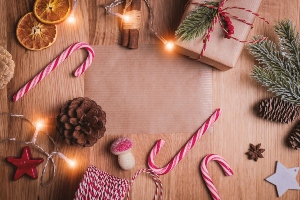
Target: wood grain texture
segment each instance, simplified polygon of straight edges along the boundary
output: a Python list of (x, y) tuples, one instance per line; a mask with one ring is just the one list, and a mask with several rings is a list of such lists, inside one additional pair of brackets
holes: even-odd
[[(17, 181), (12, 181), (14, 171), (12, 166), (4, 160), (9, 156), (19, 156), (22, 149), (20, 145), (12, 143), (0, 144), (0, 168), (2, 172), (2, 184), (0, 188), (1, 199), (73, 199), (78, 184), (86, 168), (91, 164), (113, 175), (129, 179), (135, 171), (146, 166), (146, 157), (157, 139), (163, 139), (167, 142), (155, 159), (156, 166), (163, 166), (170, 160), (192, 135), (176, 133), (148, 135), (132, 134), (126, 135), (135, 141), (133, 153), (136, 157), (136, 167), (130, 171), (122, 171), (117, 164), (117, 158), (109, 152), (110, 143), (119, 136), (106, 135), (92, 148), (80, 149), (65, 145), (55, 131), (55, 118), (62, 103), (72, 98), (84, 95), (84, 77), (76, 78), (70, 73), (85, 59), (86, 53), (82, 50), (76, 52), (18, 102), (14, 103), (10, 100), (14, 93), (67, 47), (77, 41), (84, 41), (94, 45), (117, 45), (120, 39), (119, 20), (112, 16), (105, 15), (104, 10), (100, 5), (111, 2), (106, 0), (95, 0), (79, 1), (76, 11), (77, 21), (75, 27), (65, 23), (59, 25), (59, 33), (56, 43), (48, 49), (37, 52), (27, 51), (16, 41), (15, 28), (18, 21), (24, 14), (32, 10), (34, 0), (22, 1), (13, 0), (9, 1), (0, 0), (0, 45), (8, 49), (11, 53), (16, 63), (15, 77), (4, 89), (0, 90), (0, 111), (7, 111), (15, 113), (24, 114), (33, 120), (44, 119), (46, 126), (44, 130), (50, 133), (59, 143), (62, 152), (68, 156), (77, 160), (79, 166), (75, 169), (70, 169), (63, 160), (54, 157), (58, 168), (56, 182), (50, 187), (44, 188), (39, 185), (39, 181), (24, 177)], [(300, 166), (300, 153), (287, 146), (286, 139), (294, 124), (284, 125), (271, 122), (258, 118), (254, 112), (254, 107), (260, 100), (272, 95), (248, 76), (255, 62), (245, 48), (236, 67), (226, 72), (213, 70), (213, 107), (222, 109), (222, 115), (215, 125), (213, 134), (204, 135), (174, 170), (168, 174), (161, 177), (163, 182), (165, 199), (210, 199), (209, 192), (200, 176), (199, 165), (201, 160), (206, 154), (213, 153), (219, 154), (225, 158), (234, 170), (234, 177), (225, 177), (215, 162), (209, 163), (208, 168), (222, 199), (258, 199), (276, 199), (276, 190), (274, 186), (263, 180), (274, 172), (277, 159), (287, 167)], [(186, 0), (175, 1), (171, 0), (158, 1), (150, 0), (155, 16), (154, 24), (157, 31), (167, 38), (171, 38), (181, 18)], [(300, 6), (300, 0), (278, 1), (264, 0), (258, 12), (265, 17), (273, 24), (280, 19), (289, 18), (300, 28), (299, 10)], [(15, 137), (21, 140), (30, 140), (34, 131), (28, 123), (5, 116), (0, 116), (0, 138)], [(140, 175), (134, 184), (131, 195), (133, 199), (151, 199), (154, 193), (154, 185), (151, 179), (145, 175)], [(150, 32), (149, 28), (147, 7), (143, 3), (142, 8), (142, 25), (140, 33), (140, 44), (146, 44), (160, 43)], [(248, 160), (246, 154), (250, 143), (262, 143), (262, 148), (265, 148), (264, 159), (260, 159), (256, 162)], [(256, 19), (254, 27), (249, 37), (254, 34), (262, 34), (276, 40), (271, 24), (270, 27)], [(47, 150), (53, 149), (45, 135), (39, 135), (37, 142)], [(288, 190), (280, 199), (300, 199), (299, 191)], [(36, 150), (32, 149), (33, 157), (44, 157)], [(37, 168), (41, 176), (42, 165)], [(120, 12), (122, 8), (113, 8)], [(296, 179), (300, 182), (299, 174)]]

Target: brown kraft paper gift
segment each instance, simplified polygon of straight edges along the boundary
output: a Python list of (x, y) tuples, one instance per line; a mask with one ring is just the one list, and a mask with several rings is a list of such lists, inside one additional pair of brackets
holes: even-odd
[[(237, 62), (240, 55), (245, 44), (232, 39), (228, 39), (224, 38), (224, 33), (218, 21), (207, 44), (207, 46), (203, 56), (199, 61), (207, 64), (217, 68), (221, 70), (227, 70), (233, 68)], [(195, 39), (188, 41), (180, 41), (178, 40), (175, 42), (176, 46), (176, 51), (193, 59), (198, 59), (201, 52), (203, 48), (203, 37), (199, 37)], [(242, 7), (250, 10), (253, 12), (257, 13), (261, 2), (261, 0), (229, 0), (224, 3), (224, 8), (234, 6)], [(249, 32), (251, 28), (250, 26), (235, 19), (231, 18), (235, 33), (232, 35), (240, 40), (246, 40)], [(240, 18), (248, 22), (253, 23), (255, 16), (250, 13), (243, 10), (231, 9), (227, 11), (232, 15), (238, 16)], [(183, 15), (181, 23), (191, 11), (197, 7), (196, 5), (189, 4), (186, 9)], [(199, 0), (195, 0), (195, 2), (203, 3), (205, 1)]]

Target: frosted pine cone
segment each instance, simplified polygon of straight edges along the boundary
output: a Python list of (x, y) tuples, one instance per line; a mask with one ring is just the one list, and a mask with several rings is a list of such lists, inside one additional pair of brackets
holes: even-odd
[(71, 100), (67, 101), (60, 109), (60, 113), (57, 118), (57, 130), (67, 143), (71, 145), (78, 145), (83, 147), (87, 147), (92, 146), (96, 143), (99, 138), (103, 137), (106, 130), (105, 126), (106, 120), (106, 114), (98, 104), (94, 101), (88, 98), (81, 97)]
[(282, 100), (278, 98), (271, 98), (263, 100), (259, 103), (258, 108), (259, 116), (272, 121), (275, 121), (283, 123), (287, 123), (292, 122), (296, 119), (297, 119), (299, 115), (298, 108), (297, 106), (288, 102)]

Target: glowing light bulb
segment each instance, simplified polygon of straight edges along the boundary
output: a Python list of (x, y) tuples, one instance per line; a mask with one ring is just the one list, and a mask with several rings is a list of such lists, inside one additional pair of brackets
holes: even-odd
[(71, 168), (72, 166), (72, 168), (76, 166), (76, 162), (68, 158), (63, 154), (60, 152), (58, 152), (58, 156), (64, 160), (68, 163)]
[(129, 15), (123, 15), (122, 17), (124, 21), (125, 22), (129, 22), (131, 19)]
[(165, 47), (168, 51), (172, 51), (174, 48), (174, 43), (172, 42), (167, 42), (165, 43)]
[(43, 123), (40, 121), (39, 120), (36, 124), (36, 129), (40, 129), (39, 130), (43, 127)]
[(35, 143), (39, 132), (42, 127), (43, 127), (43, 123), (40, 121), (38, 121), (35, 126), (36, 129), (34, 133), (33, 137), (31, 141), (33, 143)]
[(74, 161), (69, 159), (68, 163), (70, 167), (74, 168), (75, 166), (76, 168), (76, 162)]
[(70, 15), (67, 19), (67, 22), (73, 24), (76, 22), (76, 17), (75, 19), (74, 15)]
[(71, 24), (77, 23), (76, 22), (75, 14), (74, 14), (76, 9), (77, 1), (78, 0), (73, 0), (72, 6), (72, 10), (69, 16), (66, 21)]

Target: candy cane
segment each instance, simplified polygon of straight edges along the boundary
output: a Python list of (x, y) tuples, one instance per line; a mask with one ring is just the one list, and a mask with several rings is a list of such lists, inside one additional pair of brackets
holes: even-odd
[(83, 48), (87, 50), (88, 54), (87, 58), (77, 69), (74, 73), (75, 76), (78, 77), (90, 66), (94, 58), (94, 51), (91, 46), (86, 43), (80, 42), (76, 43), (75, 43), (69, 47), (51, 62), (51, 63), (32, 79), (21, 88), (13, 97), (13, 101), (17, 101), (44, 78), (52, 71), (75, 51), (81, 48)]
[(185, 145), (177, 154), (165, 167), (161, 168), (156, 167), (154, 163), (154, 159), (164, 144), (166, 142), (160, 138), (152, 149), (148, 157), (148, 164), (149, 168), (153, 170), (155, 173), (160, 175), (165, 174), (172, 170), (181, 160), (186, 154), (194, 145), (197, 141), (206, 131), (218, 118), (220, 114), (220, 109), (217, 109), (205, 122)]
[(201, 165), (200, 167), (202, 176), (208, 188), (213, 199), (214, 200), (221, 200), (216, 188), (213, 183), (212, 179), (211, 179), (207, 169), (207, 165), (209, 161), (214, 160), (218, 162), (218, 163), (222, 168), (225, 174), (225, 175), (229, 176), (233, 175), (233, 171), (225, 160), (225, 159), (218, 155), (212, 154), (208, 154), (210, 155), (205, 156), (201, 163)]

